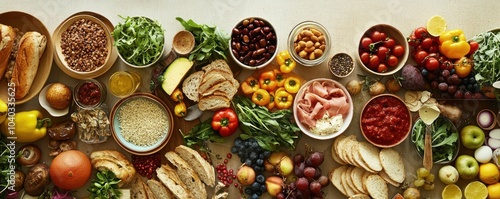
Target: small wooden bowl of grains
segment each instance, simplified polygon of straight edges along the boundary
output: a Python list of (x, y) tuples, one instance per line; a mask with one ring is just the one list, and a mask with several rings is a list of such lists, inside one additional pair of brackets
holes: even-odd
[(342, 78), (349, 76), (354, 70), (354, 63), (353, 59), (349, 54), (345, 53), (336, 53), (330, 60), (328, 64), (329, 69), (333, 75), (337, 77)]
[(53, 39), (55, 48), (54, 58), (56, 63), (60, 68), (64, 72), (73, 78), (80, 79), (94, 78), (103, 74), (110, 69), (117, 57), (117, 53), (113, 46), (113, 41), (110, 32), (109, 27), (99, 19), (93, 16), (81, 14), (73, 16), (62, 22), (60, 26), (54, 31)]
[(173, 117), (171, 112), (168, 108), (166, 104), (157, 97), (148, 93), (135, 93), (127, 97), (121, 99), (113, 106), (110, 117), (110, 124), (113, 137), (118, 144), (126, 151), (136, 155), (149, 155), (157, 152), (163, 148), (168, 143), (173, 131)]

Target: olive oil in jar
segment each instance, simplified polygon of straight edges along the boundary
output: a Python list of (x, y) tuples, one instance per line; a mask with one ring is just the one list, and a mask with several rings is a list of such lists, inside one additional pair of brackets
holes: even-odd
[(139, 86), (141, 82), (141, 78), (138, 73), (134, 72), (126, 71), (120, 71), (116, 72), (110, 77), (109, 82), (109, 88), (111, 93), (115, 96), (121, 98), (128, 96), (135, 92)]

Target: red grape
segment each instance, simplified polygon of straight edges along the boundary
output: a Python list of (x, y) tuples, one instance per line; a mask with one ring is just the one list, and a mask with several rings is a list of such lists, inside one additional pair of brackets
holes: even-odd
[(318, 152), (312, 152), (314, 153), (310, 154), (310, 158), (312, 163), (312, 166), (318, 166), (322, 164), (324, 160), (324, 155), (322, 153)]
[(306, 178), (302, 177), (297, 179), (295, 184), (296, 184), (297, 189), (302, 192), (308, 191), (309, 187), (309, 182)]
[(315, 181), (314, 181), (309, 184), (309, 188), (312, 193), (320, 193), (321, 191), (322, 186), (321, 185), (319, 182)]
[(314, 177), (316, 173), (316, 169), (313, 167), (306, 167), (303, 172), (305, 177), (310, 178), (314, 178)]

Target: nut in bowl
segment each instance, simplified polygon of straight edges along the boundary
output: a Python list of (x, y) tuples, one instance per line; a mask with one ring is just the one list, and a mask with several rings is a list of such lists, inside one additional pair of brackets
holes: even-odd
[(274, 60), (277, 54), (277, 48), (278, 40), (276, 31), (269, 21), (256, 17), (249, 17), (238, 23), (231, 31), (231, 38), (229, 42), (229, 48), (231, 56), (237, 64), (246, 69), (253, 70), (264, 67)]
[(303, 85), (296, 95), (294, 102), (293, 109), (295, 121), (300, 121), (297, 124), (301, 131), (313, 138), (323, 140), (334, 138), (341, 134), (348, 128), (353, 116), (353, 106), (351, 96), (342, 84), (331, 79), (321, 78), (311, 80)]
[(402, 69), (407, 60), (409, 52), (408, 48), (408, 44), (404, 35), (397, 29), (392, 26), (385, 24), (379, 24), (372, 27), (365, 31), (358, 43), (358, 49), (357, 58), (364, 69), (373, 74), (383, 76), (391, 75)]
[(110, 32), (106, 24), (94, 16), (81, 14), (82, 15), (76, 15), (67, 19), (54, 31), (53, 40), (54, 40), (56, 64), (61, 68), (61, 70), (70, 76), (79, 79), (94, 78), (103, 74), (111, 68), (116, 58), (116, 52), (114, 52), (113, 43)]
[(388, 148), (396, 146), (405, 140), (408, 136), (411, 130), (412, 121), (411, 118), (411, 114), (409, 110), (401, 99), (395, 95), (391, 94), (381, 94), (370, 99), (364, 106), (360, 116), (360, 128), (363, 135), (367, 141), (376, 146), (382, 148)]
[(110, 117), (111, 119), (111, 128), (112, 134), (116, 142), (125, 150), (133, 154), (140, 155), (147, 155), (155, 153), (163, 148), (169, 140), (173, 131), (173, 118), (171, 113), (166, 104), (165, 104), (157, 97), (148, 93), (136, 93), (120, 100), (113, 106)]
[(116, 25), (112, 35), (114, 39), (115, 45), (117, 48), (120, 59), (128, 65), (135, 68), (146, 68), (156, 63), (161, 57), (165, 48), (164, 30), (159, 22), (155, 20), (142, 16), (138, 16), (134, 17), (129, 17), (123, 18), (125, 21)]
[(291, 31), (288, 37), (288, 42), (287, 46), (290, 51), (290, 54), (295, 61), (304, 66), (308, 66), (309, 67), (318, 65), (322, 63), (327, 57), (332, 46), (329, 33), (325, 27), (318, 23), (313, 21), (304, 21), (295, 26)]

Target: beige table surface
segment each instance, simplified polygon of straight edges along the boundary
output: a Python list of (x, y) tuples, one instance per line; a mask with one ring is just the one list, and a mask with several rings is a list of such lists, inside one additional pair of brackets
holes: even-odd
[[(462, 29), (468, 38), (478, 33), (491, 29), (500, 27), (500, 2), (492, 0), (484, 1), (468, 1), (462, 0), (432, 1), (428, 0), (414, 1), (381, 0), (373, 1), (364, 0), (360, 1), (341, 1), (337, 0), (309, 1), (292, 1), (278, 0), (272, 1), (256, 0), (252, 1), (232, 0), (211, 0), (203, 1), (187, 0), (181, 1), (129, 0), (83, 1), (45, 0), (19, 0), (15, 1), (2, 1), (0, 8), (0, 13), (10, 11), (20, 11), (30, 13), (43, 22), (51, 33), (65, 19), (72, 14), (83, 11), (91, 11), (105, 16), (115, 25), (122, 21), (118, 15), (131, 16), (144, 15), (158, 20), (164, 26), (167, 49), (171, 48), (171, 40), (174, 34), (183, 28), (174, 18), (179, 16), (185, 19), (192, 19), (197, 22), (218, 26), (228, 33), (237, 22), (246, 17), (255, 16), (264, 18), (271, 22), (277, 31), (279, 42), (279, 50), (286, 50), (285, 42), (291, 29), (298, 23), (305, 20), (312, 20), (323, 24), (329, 32), (332, 39), (332, 50), (329, 57), (338, 52), (346, 52), (354, 57), (357, 50), (357, 42), (365, 30), (374, 24), (385, 23), (395, 26), (407, 36), (414, 28), (425, 25), (426, 21), (433, 15), (442, 15), (447, 21), (449, 29)], [(362, 68), (356, 67), (354, 73), (346, 79), (339, 79), (330, 74), (326, 62), (320, 65), (312, 68), (298, 66), (294, 71), (307, 80), (319, 77), (332, 78), (345, 84), (348, 79), (357, 78), (355, 74), (365, 74)], [(299, 145), (298, 150), (302, 152), (305, 143), (312, 144), (316, 150), (325, 152), (325, 163), (321, 166), (324, 174), (334, 167), (339, 166), (330, 157), (330, 146), (333, 140), (317, 141), (304, 136)], [(404, 155), (409, 180), (416, 167), (420, 167), (421, 160), (415, 152), (412, 144), (408, 140), (395, 148)], [(356, 134), (359, 141), (364, 139), (359, 131), (359, 114), (365, 102), (370, 96), (365, 92), (352, 98), (355, 104), (355, 116), (346, 134)], [(132, 69), (118, 59), (112, 69), (97, 79), (101, 80), (106, 82), (113, 71), (124, 70), (133, 70), (143, 74), (143, 86), (139, 89), (146, 92), (148, 88), (150, 69)], [(62, 82), (74, 86), (77, 80), (66, 75), (53, 63), (51, 74), (47, 83)], [(111, 138), (106, 144), (98, 145), (90, 145), (80, 144), (79, 149), (87, 153), (97, 149), (115, 148), (121, 150)], [(17, 111), (41, 108), (36, 97), (27, 103), (16, 107)], [(337, 189), (330, 185), (325, 189), (326, 198), (344, 198)], [(423, 195), (433, 198), (439, 198), (443, 185), (436, 179), (436, 189), (431, 192), (423, 192)], [(232, 143), (214, 146), (215, 152), (224, 155), (229, 152), (229, 148)], [(107, 105), (112, 105), (118, 100), (108, 93)], [(231, 168), (237, 168), (238, 162), (237, 158), (233, 158), (230, 163)], [(389, 186), (391, 198), (396, 192), (402, 192), (396, 188)], [(243, 79), (249, 75), (251, 71), (243, 71), (238, 78)], [(231, 194), (229, 198), (238, 198), (235, 189), (231, 187)], [(459, 184), (463, 190), (468, 181), (461, 180)], [(87, 194), (84, 190), (76, 192), (79, 197)], [(478, 102), (473, 102), (474, 106), (466, 109), (473, 112)], [(437, 173), (439, 165), (434, 167), (433, 173)], [(45, 156), (44, 160), (49, 163), (51, 159)], [(44, 151), (48, 150), (45, 146), (41, 146)], [(221, 162), (215, 159), (216, 164)], [(209, 117), (208, 113), (203, 117)]]

